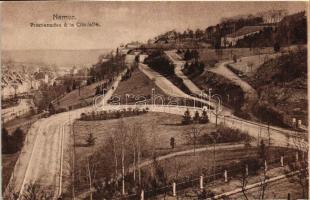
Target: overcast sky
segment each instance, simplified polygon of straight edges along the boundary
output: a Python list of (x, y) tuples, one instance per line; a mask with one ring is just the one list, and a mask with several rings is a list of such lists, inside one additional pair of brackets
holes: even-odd
[[(188, 28), (194, 29), (199, 28), (205, 29), (208, 26), (217, 24), (221, 18), (233, 16), (241, 14), (254, 14), (260, 11), (264, 11), (272, 9), (286, 9), (291, 13), (301, 11), (306, 9), (306, 2), (154, 2), (72, 2), (6, 2), (2, 3), (1, 18), (1, 33), (2, 49), (91, 49), (114, 48), (120, 44), (137, 40), (144, 41), (166, 31), (174, 29), (183, 31)], [(101, 27), (81, 28), (31, 28), (29, 23), (48, 23), (61, 22), (52, 20), (53, 14), (64, 15), (73, 15), (78, 19), (71, 21), (92, 22), (98, 22)]]

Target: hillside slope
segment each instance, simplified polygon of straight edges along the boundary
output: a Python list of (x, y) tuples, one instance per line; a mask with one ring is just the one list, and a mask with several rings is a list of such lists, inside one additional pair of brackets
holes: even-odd
[(303, 124), (307, 124), (307, 57), (307, 51), (303, 49), (298, 50), (281, 56), (266, 62), (258, 69), (256, 75), (250, 79), (250, 83), (257, 91), (259, 96), (259, 100), (258, 104), (253, 111), (256, 116), (267, 122), (271, 120), (278, 125), (285, 126), (291, 126), (292, 118), (301, 119)]

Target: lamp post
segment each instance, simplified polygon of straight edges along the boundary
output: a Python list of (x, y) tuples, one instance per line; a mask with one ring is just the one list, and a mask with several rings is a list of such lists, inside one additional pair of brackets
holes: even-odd
[(155, 104), (155, 88), (152, 88), (152, 103), (154, 107)]
[(210, 106), (211, 102), (211, 96), (212, 88), (210, 88), (208, 89), (209, 95), (209, 101), (208, 110), (210, 114), (210, 118), (209, 116), (211, 122), (211, 114), (213, 114), (209, 111), (211, 111), (211, 104)]

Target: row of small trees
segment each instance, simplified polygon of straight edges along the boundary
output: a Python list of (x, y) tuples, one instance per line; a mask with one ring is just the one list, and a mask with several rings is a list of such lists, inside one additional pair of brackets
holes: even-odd
[(196, 111), (193, 117), (191, 115), (189, 111), (190, 110), (186, 110), (183, 116), (182, 123), (184, 125), (192, 124), (193, 123), (197, 123), (204, 124), (209, 122), (209, 119), (206, 111), (204, 109), (203, 111), (201, 115), (201, 117), (198, 111)]
[(148, 111), (147, 109), (143, 109), (141, 110), (137, 108), (133, 109), (129, 108), (128, 109), (124, 109), (120, 111), (119, 110), (113, 111), (108, 111), (110, 112), (105, 111), (99, 112), (98, 113), (92, 112), (88, 114), (82, 113), (80, 119), (83, 120), (87, 121), (98, 120), (102, 120), (117, 119), (127, 117), (136, 116), (147, 113)]

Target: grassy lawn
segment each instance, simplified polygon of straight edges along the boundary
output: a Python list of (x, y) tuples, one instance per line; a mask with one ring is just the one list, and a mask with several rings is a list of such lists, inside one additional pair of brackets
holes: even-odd
[(5, 189), (8, 183), (12, 173), (14, 169), (15, 164), (19, 156), (19, 152), (12, 154), (2, 154), (2, 191), (4, 192)]
[[(234, 166), (243, 160), (252, 159), (257, 159), (259, 156), (257, 147), (248, 147), (250, 148), (242, 147), (237, 148), (223, 149), (214, 151), (210, 150), (193, 154), (187, 154), (183, 156), (173, 157), (175, 158), (159, 161), (159, 165), (163, 168), (168, 182), (171, 181), (185, 178), (186, 177), (197, 178), (203, 173), (207, 173), (209, 176), (213, 174), (213, 169), (214, 157), (215, 159), (215, 174), (223, 173), (225, 168), (229, 171), (234, 169), (234, 167), (225, 167), (228, 166)], [(280, 159), (280, 150), (287, 151), (280, 148), (271, 147), (269, 151), (269, 156), (268, 160), (273, 160)], [(286, 154), (293, 155), (289, 149)], [(220, 177), (223, 177), (223, 174), (220, 174)], [(280, 165), (280, 161), (276, 164)], [(270, 176), (272, 173), (270, 171)], [(214, 145), (210, 145), (211, 147)]]
[(128, 80), (122, 81), (120, 83), (114, 93), (114, 96), (120, 96), (122, 104), (126, 102), (126, 98), (125, 95), (128, 94), (131, 96), (127, 97), (127, 103), (134, 102), (138, 101), (139, 100), (135, 100), (134, 101), (135, 97), (142, 96), (146, 98), (146, 99), (150, 99), (152, 94), (152, 90), (154, 87), (155, 91), (155, 95), (167, 96), (161, 89), (157, 87), (153, 81), (148, 78), (145, 74), (138, 69), (134, 69), (131, 76)]
[[(87, 170), (85, 161), (87, 157), (95, 153), (97, 155), (95, 159), (96, 173), (95, 181), (106, 180), (105, 178), (109, 176), (113, 177), (114, 171), (113, 148), (106, 151), (110, 144), (108, 138), (116, 132), (119, 128), (121, 120), (126, 126), (131, 127), (136, 124), (140, 124), (145, 141), (143, 142), (142, 161), (151, 157), (151, 153), (154, 146), (155, 150), (157, 156), (164, 155), (171, 153), (194, 148), (194, 145), (189, 145), (183, 134), (191, 130), (192, 125), (181, 125), (182, 116), (163, 113), (154, 113), (150, 112), (139, 116), (128, 117), (120, 119), (105, 120), (99, 121), (77, 121), (74, 123), (75, 145), (75, 169), (78, 169), (75, 173), (79, 180), (76, 184), (76, 192), (87, 191), (87, 180), (81, 177), (87, 176)], [(202, 171), (210, 172), (213, 166), (214, 151), (212, 149), (207, 151), (198, 153), (192, 153), (163, 160), (157, 162), (162, 169), (168, 181), (175, 179), (182, 180), (187, 177), (199, 177)], [(215, 150), (216, 171), (222, 176), (222, 172), (225, 166), (234, 165), (245, 159), (258, 157), (258, 151), (257, 147), (239, 147), (222, 150)], [(286, 150), (271, 147), (268, 158), (272, 160), (280, 158), (280, 153)], [(132, 151), (130, 146), (126, 147), (125, 169), (127, 173), (128, 165), (132, 165)], [(154, 168), (152, 167), (142, 167), (142, 174), (143, 181), (149, 182), (149, 177)], [(214, 124), (197, 124), (196, 126), (203, 129), (207, 134), (217, 129)], [(86, 140), (90, 131), (96, 139), (94, 146), (88, 146)], [(176, 147), (172, 150), (170, 146), (170, 138), (174, 136), (176, 143)], [(208, 145), (197, 145), (196, 148), (205, 147)], [(208, 146), (213, 148), (213, 145)], [(143, 117), (143, 123), (141, 122)]]
[(254, 76), (258, 68), (265, 62), (278, 56), (280, 56), (280, 53), (276, 54), (269, 54), (257, 55), (239, 58), (236, 63), (233, 63), (229, 64), (229, 66), (236, 70), (241, 72), (245, 75), (249, 77)]
[[(286, 199), (289, 192), (291, 195), (291, 199), (295, 199), (302, 198), (302, 189), (295, 177), (289, 177), (267, 184), (265, 191), (265, 195), (264, 199)], [(234, 178), (229, 178), (227, 183), (225, 183), (223, 178), (216, 180), (214, 184), (210, 183), (206, 186), (207, 190), (212, 191), (216, 195), (217, 195), (237, 189), (241, 189), (241, 180), (237, 177), (232, 177)], [(192, 187), (184, 189), (177, 190), (177, 194), (179, 198), (186, 197), (190, 197), (197, 198), (197, 196), (200, 192), (199, 183), (199, 179), (193, 183)], [(267, 175), (269, 178), (278, 176), (284, 174), (288, 167), (279, 167), (268, 170)], [(250, 199), (259, 199), (260, 191), (260, 187), (256, 187), (245, 192), (249, 200)], [(247, 180), (247, 185), (253, 184), (261, 181), (261, 179), (263, 176), (262, 169), (256, 175), (250, 176)], [(235, 194), (228, 197), (230, 199), (235, 199), (246, 200), (242, 192)], [(171, 188), (166, 194), (158, 195), (155, 199), (163, 199), (165, 195), (166, 197), (172, 195)]]
[[(141, 116), (127, 117), (123, 119), (124, 123), (130, 125), (136, 124), (140, 124), (148, 144), (146, 149), (150, 150), (154, 144), (156, 148), (156, 152), (159, 154), (165, 154), (173, 151), (170, 146), (170, 138), (174, 136), (176, 143), (176, 147), (174, 151), (184, 150), (186, 148), (194, 148), (188, 145), (184, 146), (186, 143), (183, 133), (190, 129), (189, 125), (185, 126), (181, 125), (182, 116), (170, 114), (162, 113), (154, 113), (150, 112), (142, 115)], [(76, 121), (74, 125), (76, 152), (76, 158), (82, 160), (88, 155), (100, 149), (104, 143), (106, 143), (108, 136), (112, 135), (114, 130), (118, 129), (120, 119), (111, 119), (113, 120), (95, 121)], [(94, 147), (86, 147), (86, 139), (90, 131), (96, 137), (96, 141)], [(203, 124), (205, 125), (198, 124), (197, 127), (203, 127), (206, 132), (210, 132), (215, 130), (215, 124)]]
[[(302, 189), (300, 185), (295, 182), (291, 182), (292, 178), (287, 178), (268, 184), (265, 193), (265, 198), (268, 199), (287, 199), (288, 195), (289, 192), (291, 196), (291, 199), (301, 199), (302, 197)], [(259, 197), (259, 188), (253, 188), (255, 189), (248, 190), (246, 194), (249, 199), (253, 199)], [(238, 194), (230, 196), (231, 198), (236, 199), (245, 199), (244, 195), (241, 193)]]
[[(75, 143), (75, 173), (77, 178), (76, 187), (76, 192), (80, 191), (87, 190), (87, 180), (82, 179), (87, 169), (84, 167), (86, 166), (85, 161), (87, 157), (95, 153), (98, 155), (95, 162), (97, 163), (96, 177), (95, 181), (101, 180), (110, 176), (114, 176), (113, 148), (108, 140), (119, 128), (121, 119), (111, 119), (113, 120), (93, 121), (76, 121), (74, 125)], [(125, 125), (131, 127), (134, 125), (140, 124), (144, 141), (141, 145), (143, 149), (141, 157), (142, 161), (151, 157), (154, 148), (156, 155), (162, 155), (177, 151), (194, 148), (190, 145), (185, 145), (186, 143), (183, 133), (190, 127), (189, 125), (185, 126), (181, 125), (182, 116), (163, 113), (153, 113), (149, 112), (140, 116), (128, 117), (122, 119)], [(126, 171), (128, 170), (128, 166), (132, 164), (132, 148), (129, 142), (126, 148)], [(96, 139), (94, 146), (86, 146), (86, 140), (90, 131)], [(206, 132), (214, 130), (216, 125), (212, 124), (205, 124), (203, 125), (196, 125), (205, 127)], [(175, 138), (176, 145), (173, 151), (170, 146), (170, 140), (171, 136)], [(120, 146), (117, 147), (119, 150)]]

